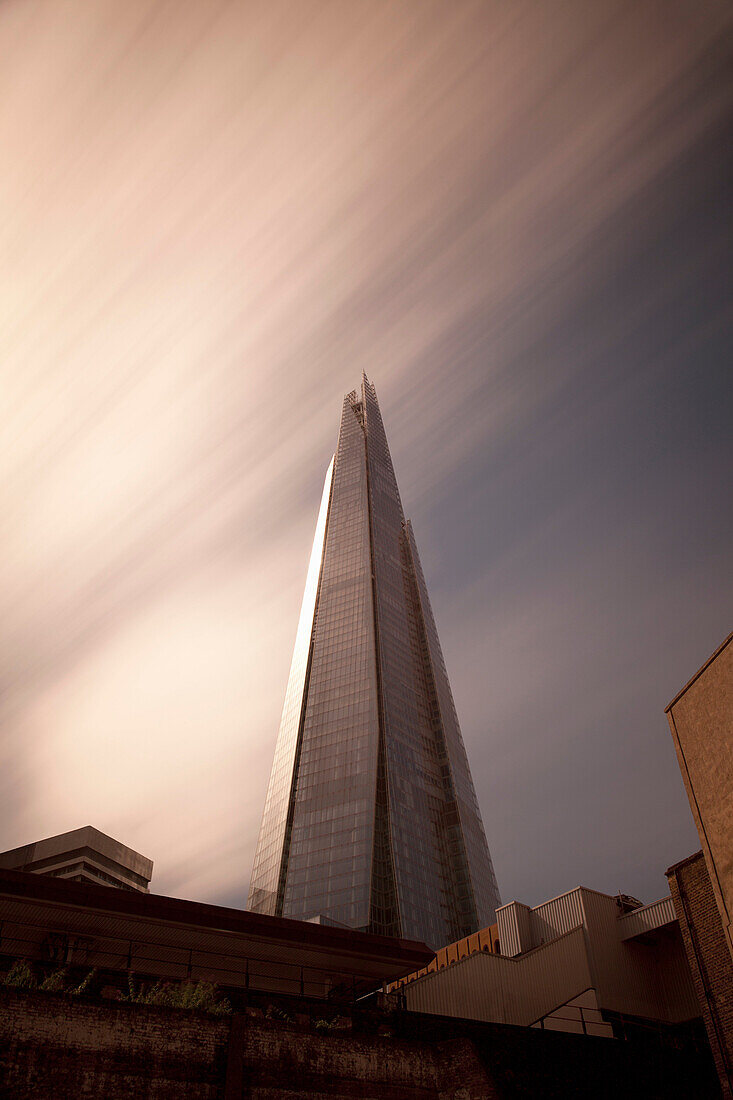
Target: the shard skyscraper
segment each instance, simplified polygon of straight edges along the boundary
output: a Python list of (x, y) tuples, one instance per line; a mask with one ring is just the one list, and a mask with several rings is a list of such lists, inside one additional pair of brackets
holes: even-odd
[(302, 919), (321, 915), (355, 928), (443, 945), (493, 922), (499, 896), (444, 662), (410, 523), (405, 521), (374, 387), (364, 375), (361, 389), (345, 396), (336, 453), (327, 472), (275, 755), (252, 875), (248, 907), (257, 912)]

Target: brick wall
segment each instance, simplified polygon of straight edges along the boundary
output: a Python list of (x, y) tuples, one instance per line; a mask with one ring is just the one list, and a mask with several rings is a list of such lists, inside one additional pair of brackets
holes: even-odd
[(733, 965), (718, 907), (703, 855), (699, 853), (673, 867), (667, 872), (670, 888), (704, 1021), (724, 1097), (733, 1099)]
[(383, 1036), (335, 1035), (314, 1035), (270, 1024), (246, 1028), (243, 1038), (245, 1091), (241, 1094), (254, 1100), (283, 1100), (298, 1097), (360, 1098), (367, 1100), (493, 1100), (499, 1098), (470, 1041), (463, 1038), (438, 1045)]
[(215, 1100), (496, 1100), (574, 1100), (600, 1100), (617, 1096), (686, 1100), (712, 1100), (720, 1094), (709, 1054), (634, 1043), (401, 1013), (390, 1019), (344, 1021), (343, 1031), (315, 1033), (306, 1017), (299, 1025), (267, 1020), (256, 1010), (222, 1019), (188, 1012), (0, 988), (0, 1100)]
[(167, 1010), (114, 1002), (100, 1004), (60, 995), (4, 990), (0, 995), (0, 1097), (4, 1100), (60, 1100), (65, 1097), (116, 1100), (150, 1096), (151, 1100), (214, 1100), (222, 1095), (230, 1021), (193, 1013)]

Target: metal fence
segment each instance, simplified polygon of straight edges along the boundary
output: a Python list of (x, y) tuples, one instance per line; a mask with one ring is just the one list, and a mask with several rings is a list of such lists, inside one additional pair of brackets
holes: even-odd
[(65, 967), (76, 969), (96, 968), (101, 972), (119, 976), (131, 973), (142, 979), (181, 981), (208, 981), (224, 988), (320, 1000), (352, 1003), (366, 993), (382, 986), (377, 979), (361, 979), (349, 973), (237, 953), (190, 946), (171, 946), (144, 939), (122, 939), (103, 935), (49, 930), (48, 925), (27, 923), (23, 926), (0, 922), (0, 959), (4, 959), (7, 966), (17, 959), (25, 959), (47, 970)]

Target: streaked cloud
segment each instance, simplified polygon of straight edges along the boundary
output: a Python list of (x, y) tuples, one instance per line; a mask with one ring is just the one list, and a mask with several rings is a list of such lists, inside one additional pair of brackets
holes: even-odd
[[(721, 473), (731, 454), (722, 412), (728, 382), (721, 366), (732, 314), (725, 290), (724, 173), (731, 104), (731, 13), (718, 3), (399, 3), (102, 3), (72, 9), (15, 1), (0, 11), (0, 256), (0, 368), (5, 412), (0, 429), (0, 656), (4, 686), (0, 842), (5, 847), (91, 821), (155, 858), (157, 890), (243, 903), (283, 696), (322, 481), (335, 441), (341, 398), (366, 368), (379, 391), (404, 501), (419, 541), (503, 893), (533, 902), (578, 882), (648, 894), (664, 889), (661, 871), (696, 845), (661, 708), (727, 631), (730, 582), (722, 553), (732, 533)], [(595, 804), (604, 829), (587, 827)]]

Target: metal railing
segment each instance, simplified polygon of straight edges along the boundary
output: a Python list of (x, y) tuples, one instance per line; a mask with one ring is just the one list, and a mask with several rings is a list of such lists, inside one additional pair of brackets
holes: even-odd
[(139, 938), (125, 939), (96, 934), (90, 935), (62, 930), (49, 930), (48, 925), (29, 923), (21, 929), (16, 925), (9, 929), (0, 923), (0, 956), (10, 962), (23, 958), (48, 970), (61, 967), (92, 968), (120, 975), (131, 973), (142, 979), (178, 981), (195, 980), (210, 981), (224, 988), (352, 1004), (366, 993), (382, 987), (379, 979), (361, 979), (346, 972), (203, 948), (170, 946)]

